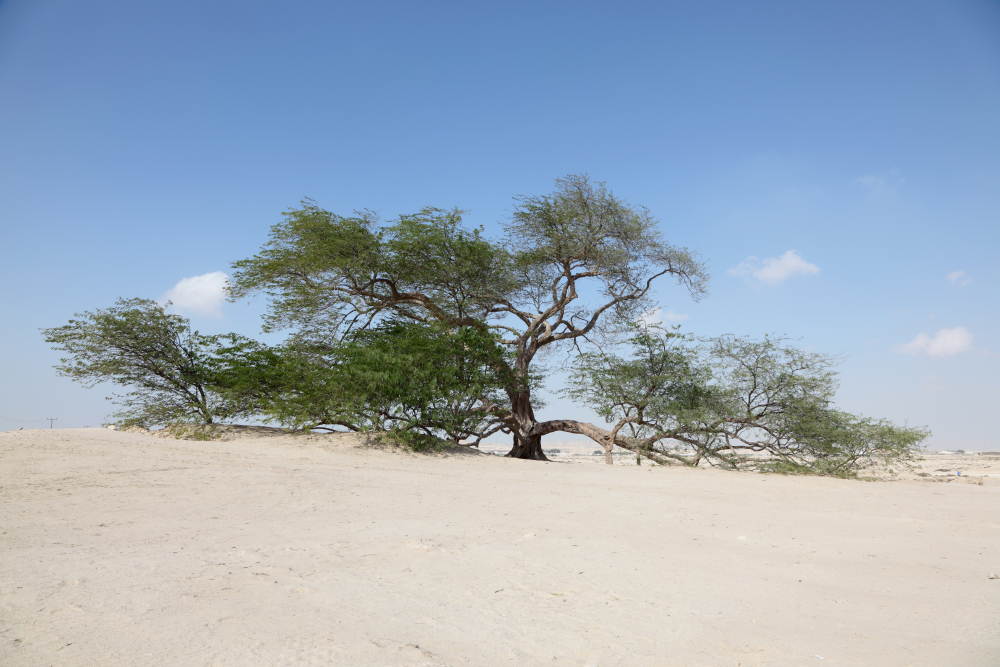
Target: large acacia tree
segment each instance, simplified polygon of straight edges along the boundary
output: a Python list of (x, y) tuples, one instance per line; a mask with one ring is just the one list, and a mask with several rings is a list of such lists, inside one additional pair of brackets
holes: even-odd
[(502, 239), (490, 240), (462, 225), (462, 211), (429, 208), (382, 225), (370, 211), (344, 217), (321, 209), (310, 202), (285, 214), (283, 221), (272, 228), (269, 241), (258, 255), (235, 263), (231, 289), (233, 300), (263, 291), (270, 299), (264, 330), (293, 329), (293, 339), (313, 346), (339, 340), (386, 320), (474, 328), (493, 335), (510, 353), (503, 358), (504, 401), (484, 393), (477, 408), (484, 416), (484, 425), (513, 434), (511, 457), (545, 460), (540, 437), (558, 430), (581, 433), (600, 440), (606, 436), (604, 429), (570, 420), (537, 421), (532, 390), (533, 364), (541, 353), (559, 346), (575, 346), (602, 331), (620, 328), (654, 306), (650, 293), (657, 278), (671, 278), (688, 289), (694, 300), (704, 296), (709, 275), (692, 252), (669, 245), (661, 237), (658, 221), (643, 207), (630, 205), (612, 194), (603, 183), (591, 183), (586, 176), (572, 175), (556, 181), (556, 190), (547, 196), (517, 197)]

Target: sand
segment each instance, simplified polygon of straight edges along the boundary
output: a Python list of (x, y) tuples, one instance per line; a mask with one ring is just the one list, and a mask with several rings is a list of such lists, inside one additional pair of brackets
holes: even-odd
[(365, 446), (356, 436), (245, 437), (223, 441), (186, 441), (93, 429), (0, 432), (0, 665), (200, 666), (263, 665), (880, 665), (1000, 665), (1000, 578), (1000, 510), (1000, 478), (919, 478), (884, 483), (670, 468), (526, 462), (482, 454), (419, 455)]

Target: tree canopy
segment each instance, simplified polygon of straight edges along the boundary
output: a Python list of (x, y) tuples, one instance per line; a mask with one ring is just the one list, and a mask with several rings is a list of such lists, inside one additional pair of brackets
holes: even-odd
[[(655, 218), (643, 207), (631, 206), (585, 176), (573, 175), (556, 181), (557, 190), (548, 196), (518, 197), (503, 239), (490, 241), (479, 230), (463, 228), (460, 210), (425, 209), (382, 226), (370, 211), (343, 218), (309, 203), (285, 214), (285, 220), (272, 228), (269, 242), (257, 256), (236, 262), (231, 291), (234, 300), (263, 291), (271, 304), (265, 323), (266, 330), (292, 328), (295, 340), (318, 345), (343, 340), (355, 330), (376, 326), (383, 319), (471, 328), (494, 335), (509, 352), (497, 367), (497, 377), (505, 377), (502, 397), (482, 395), (478, 408), (489, 417), (485, 425), (514, 435), (510, 457), (544, 459), (540, 437), (562, 427), (536, 420), (531, 385), (534, 358), (546, 347), (573, 342), (633, 320), (653, 304), (649, 294), (656, 279), (670, 275), (697, 299), (706, 293), (708, 274), (693, 252), (663, 242)], [(583, 291), (596, 298), (581, 298)]]

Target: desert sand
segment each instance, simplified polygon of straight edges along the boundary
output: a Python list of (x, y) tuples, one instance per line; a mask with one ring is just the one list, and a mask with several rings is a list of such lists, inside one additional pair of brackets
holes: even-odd
[(1000, 477), (959, 478), (935, 461), (937, 476), (873, 482), (673, 468), (528, 462), (463, 451), (421, 455), (368, 445), (355, 435), (242, 436), (220, 441), (188, 441), (95, 429), (0, 432), (0, 663), (6, 667), (54, 665), (145, 666), (338, 665), (732, 665), (994, 666), (1000, 664), (1000, 580), (989, 576), (1000, 571)]

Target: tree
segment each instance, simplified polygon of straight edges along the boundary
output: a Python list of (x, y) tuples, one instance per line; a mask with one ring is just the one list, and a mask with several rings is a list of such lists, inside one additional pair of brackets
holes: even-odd
[[(264, 331), (292, 330), (285, 344), (272, 348), (235, 334), (202, 337), (186, 320), (145, 299), (119, 300), (113, 308), (83, 313), (63, 327), (43, 330), (46, 340), (71, 356), (56, 366), (60, 373), (90, 386), (107, 381), (132, 388), (120, 401), (119, 423), (144, 425), (182, 421), (212, 422), (253, 415), (299, 429), (389, 430), (418, 448), (444, 437), (456, 443), (502, 432), (513, 435), (512, 457), (545, 460), (540, 437), (558, 431), (582, 434), (604, 445), (608, 463), (615, 444), (656, 462), (853, 475), (861, 468), (904, 463), (929, 432), (853, 415), (833, 408), (836, 358), (797, 350), (778, 337), (759, 341), (731, 336), (698, 340), (641, 323), (653, 304), (651, 290), (656, 279), (671, 276), (697, 300), (705, 294), (708, 274), (693, 254), (662, 241), (655, 220), (645, 208), (630, 206), (584, 176), (568, 176), (550, 196), (518, 198), (502, 239), (492, 241), (462, 226), (462, 211), (428, 208), (383, 225), (368, 211), (343, 218), (309, 203), (287, 212), (260, 253), (234, 264), (231, 299), (263, 291), (270, 298)], [(612, 428), (566, 419), (537, 421), (538, 360), (560, 347), (576, 355), (574, 386), (565, 393), (596, 408)], [(631, 356), (616, 355), (622, 337), (630, 335)]]
[(69, 354), (56, 367), (58, 372), (88, 387), (107, 382), (130, 388), (129, 394), (111, 396), (122, 408), (112, 416), (122, 425), (148, 425), (187, 421), (209, 423), (252, 414), (256, 408), (237, 392), (220, 392), (221, 379), (213, 360), (221, 349), (242, 343), (240, 337), (232, 334), (225, 336), (205, 336), (191, 330), (189, 322), (183, 317), (165, 313), (163, 307), (149, 299), (119, 299), (112, 308), (76, 314), (67, 325), (42, 330), (46, 341), (53, 344), (53, 348)]
[(696, 466), (703, 461), (723, 468), (802, 472), (854, 477), (860, 470), (907, 465), (919, 443), (930, 434), (926, 429), (895, 426), (887, 421), (860, 417), (835, 409), (832, 404), (837, 385), (835, 356), (800, 351), (781, 338), (753, 339), (730, 336), (698, 340), (654, 327), (638, 326), (629, 342), (633, 353), (626, 359), (609, 352), (588, 353), (577, 360), (573, 389), (566, 393), (595, 407), (613, 428), (602, 434), (608, 454), (615, 443), (657, 462)]
[(660, 237), (657, 222), (645, 208), (631, 206), (585, 176), (572, 175), (556, 181), (557, 190), (548, 196), (518, 198), (503, 241), (486, 241), (479, 231), (462, 228), (462, 211), (429, 208), (382, 226), (369, 211), (345, 218), (321, 209), (310, 202), (285, 214), (284, 221), (272, 227), (270, 240), (258, 255), (235, 263), (231, 291), (233, 300), (262, 291), (271, 298), (264, 330), (292, 328), (296, 342), (321, 346), (345, 340), (355, 331), (369, 329), (385, 319), (451, 328), (470, 327), (486, 335), (496, 334), (509, 353), (496, 363), (496, 376), (504, 381), (502, 402), (486, 393), (477, 397), (485, 428), (498, 427), (514, 436), (511, 457), (545, 460), (540, 437), (556, 431), (585, 432), (586, 426), (569, 420), (537, 421), (532, 388), (533, 364), (540, 354), (561, 345), (575, 346), (604, 330), (619, 328), (652, 306), (650, 291), (656, 279), (671, 275), (696, 299), (705, 294), (708, 275), (691, 251), (667, 245)]

